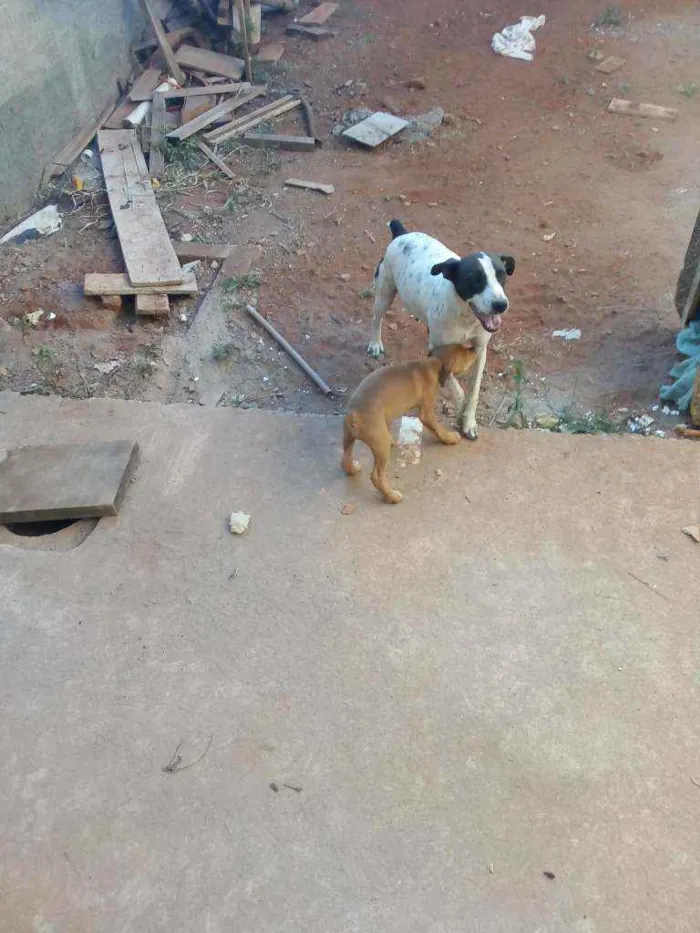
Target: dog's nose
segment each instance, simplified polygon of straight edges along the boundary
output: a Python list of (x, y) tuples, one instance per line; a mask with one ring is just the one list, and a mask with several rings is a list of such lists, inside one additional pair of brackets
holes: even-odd
[(508, 301), (504, 299), (502, 300), (494, 300), (491, 305), (492, 313), (501, 313), (505, 312), (508, 308)]

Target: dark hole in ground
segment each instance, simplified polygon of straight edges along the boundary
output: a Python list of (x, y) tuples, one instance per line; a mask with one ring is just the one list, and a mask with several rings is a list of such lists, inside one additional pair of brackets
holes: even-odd
[(16, 535), (24, 537), (41, 537), (55, 534), (72, 525), (73, 525), (81, 519), (69, 518), (32, 522), (7, 523), (5, 526), (9, 531)]

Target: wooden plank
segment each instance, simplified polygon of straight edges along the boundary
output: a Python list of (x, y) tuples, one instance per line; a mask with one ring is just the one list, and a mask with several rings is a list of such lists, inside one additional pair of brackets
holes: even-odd
[(129, 92), (129, 99), (136, 103), (151, 100), (154, 90), (161, 82), (161, 70), (155, 67), (146, 69), (137, 80)]
[(42, 183), (46, 182), (51, 178), (62, 174), (65, 169), (71, 164), (90, 143), (114, 109), (114, 101), (106, 107), (96, 119), (78, 132), (54, 157), (52, 161), (47, 167), (42, 178)]
[(244, 62), (237, 58), (219, 53), (198, 48), (185, 44), (180, 47), (176, 54), (178, 64), (184, 67), (226, 77), (236, 81), (243, 75)]
[(102, 128), (111, 130), (114, 129), (123, 129), (125, 118), (135, 109), (133, 104), (128, 98), (127, 94), (113, 110), (111, 114), (104, 123)]
[[(247, 23), (250, 28), (248, 39), (251, 49), (259, 46), (261, 40), (262, 20), (262, 8), (260, 3), (251, 4), (249, 13), (247, 15)], [(234, 8), (232, 27), (237, 33), (241, 34), (238, 11), (237, 7)]]
[(625, 59), (614, 56), (609, 56), (602, 61), (596, 66), (595, 71), (607, 74), (611, 74), (618, 70), (625, 64)]
[(286, 31), (288, 35), (304, 37), (309, 38), (315, 41), (321, 41), (335, 37), (335, 32), (324, 27), (310, 27), (294, 23), (287, 26)]
[(369, 117), (344, 131), (342, 135), (368, 148), (374, 148), (385, 142), (408, 126), (408, 121), (385, 112), (376, 112)]
[(186, 139), (210, 125), (226, 116), (233, 111), (266, 92), (266, 86), (249, 87), (249, 89), (219, 104), (168, 134), (168, 138), (181, 141)]
[(278, 149), (296, 151), (314, 151), (316, 148), (316, 140), (312, 137), (277, 134), (247, 134), (240, 137), (240, 141), (245, 145), (256, 148)]
[(174, 88), (165, 93), (166, 100), (186, 99), (190, 97), (209, 95), (213, 93), (220, 94), (237, 93), (251, 87), (250, 83), (246, 82), (228, 82), (204, 86), (193, 86), (185, 88)]
[(210, 95), (205, 96), (193, 97), (185, 97), (181, 112), (181, 120), (177, 125), (182, 125), (189, 122), (214, 107), (217, 103), (215, 95)]
[(221, 172), (232, 180), (237, 180), (236, 176), (226, 163), (200, 139), (196, 143), (198, 147), (207, 157)]
[(159, 21), (152, 10), (149, 0), (140, 0), (142, 8), (147, 18), (150, 23), (161, 53), (166, 63), (169, 72), (179, 85), (185, 85), (185, 76), (181, 68), (170, 44), (166, 38), (165, 33)]
[(85, 275), (84, 284), (84, 295), (89, 296), (116, 295), (161, 294), (165, 291), (172, 295), (184, 295), (195, 294), (199, 291), (194, 274), (183, 274), (183, 280), (180, 284), (169, 286), (165, 290), (162, 286), (142, 287), (135, 287), (125, 273), (90, 273)]
[(340, 4), (337, 2), (322, 2), (317, 8), (299, 19), (298, 23), (305, 26), (321, 26), (336, 12)]
[(177, 242), (173, 244), (177, 255), (181, 262), (187, 262), (199, 260), (212, 261), (212, 260), (223, 261), (228, 258), (236, 248), (231, 244), (211, 244)]
[(284, 46), (280, 43), (267, 43), (261, 47), (256, 56), (256, 60), (261, 63), (271, 62), (272, 63), (279, 61), (282, 57), (284, 53)]
[(607, 110), (610, 112), (633, 116), (663, 120), (675, 120), (678, 115), (678, 109), (661, 106), (645, 103), (638, 103), (623, 99), (614, 98), (610, 103)]
[(150, 151), (149, 162), (149, 173), (151, 178), (160, 178), (165, 172), (165, 145), (166, 123), (166, 101), (161, 93), (156, 93), (153, 97), (151, 117)]
[(170, 308), (169, 300), (167, 294), (137, 294), (135, 297), (135, 310), (137, 315), (148, 316), (156, 316), (169, 314)]
[(217, 19), (217, 23), (219, 26), (230, 27), (232, 23), (231, 14), (231, 0), (219, 0)]
[(0, 464), (0, 523), (22, 523), (72, 518), (77, 519), (117, 514), (127, 486), (130, 473), (135, 465), (138, 447), (133, 441), (122, 440), (96, 444), (25, 447), (9, 451), (7, 456)]
[(299, 101), (287, 96), (274, 103), (261, 108), (249, 114), (204, 135), (207, 142), (220, 142), (247, 131), (262, 122), (281, 115), (301, 105)]
[(168, 285), (182, 282), (182, 272), (157, 204), (142, 151), (133, 130), (101, 131), (97, 134), (105, 184), (128, 275), (134, 286)]
[(284, 184), (287, 186), (317, 191), (326, 195), (330, 195), (334, 193), (335, 189), (333, 185), (293, 178), (285, 180)]

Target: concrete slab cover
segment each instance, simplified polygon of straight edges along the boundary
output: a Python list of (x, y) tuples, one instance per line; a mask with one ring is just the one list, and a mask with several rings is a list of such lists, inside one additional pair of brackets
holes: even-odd
[(0, 523), (30, 522), (70, 518), (82, 518), (116, 515), (130, 467), (136, 455), (137, 445), (130, 441), (113, 441), (97, 444), (25, 447), (9, 451), (7, 457), (0, 462)]
[[(689, 442), (636, 437), (572, 437), (535, 431), (484, 431), (477, 442), (448, 449), (425, 436), (421, 464), (397, 472), (404, 503), (383, 505), (366, 475), (371, 455), (358, 448), (364, 474), (350, 480), (339, 470), (341, 419), (115, 401), (22, 398), (0, 396), (2, 444), (89, 442), (132, 436), (140, 445), (139, 481), (129, 486), (118, 517), (104, 519), (81, 546), (64, 554), (0, 548), (0, 929), (20, 933), (682, 933), (700, 930), (700, 853), (695, 815), (700, 807), (700, 668), (698, 625), (698, 545), (679, 529), (698, 522), (697, 447)], [(232, 536), (226, 524), (232, 510), (253, 516), (245, 536)]]
[(402, 130), (408, 125), (408, 121), (389, 113), (377, 112), (366, 119), (344, 131), (342, 135), (351, 139), (369, 148), (373, 148), (381, 144)]

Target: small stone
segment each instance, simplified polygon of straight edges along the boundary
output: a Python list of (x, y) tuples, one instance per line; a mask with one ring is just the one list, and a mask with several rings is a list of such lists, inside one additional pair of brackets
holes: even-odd
[(102, 305), (106, 308), (115, 311), (121, 310), (123, 304), (121, 296), (117, 295), (102, 295), (101, 298)]
[(355, 504), (347, 503), (342, 506), (341, 510), (341, 514), (345, 515), (349, 515), (353, 514), (356, 510), (357, 506)]
[(445, 113), (443, 117), (443, 123), (447, 125), (456, 125), (457, 119), (455, 115), (451, 113)]
[(193, 238), (193, 234), (187, 233), (183, 233), (180, 238), (181, 242), (186, 242), (184, 243), (192, 242), (194, 237)]
[(382, 99), (381, 104), (384, 109), (389, 112), (393, 114), (398, 114), (400, 111), (400, 107), (396, 100), (392, 96), (387, 95)]
[(396, 322), (393, 322), (389, 323), (388, 328), (393, 331), (395, 331), (399, 328)]
[(214, 260), (211, 263), (211, 268), (212, 270), (216, 270), (218, 269), (220, 265), (218, 261)]
[(695, 542), (700, 543), (700, 526), (696, 525), (690, 525), (682, 528), (681, 531), (688, 536), (694, 540)]
[(339, 275), (339, 278), (343, 281), (347, 282), (350, 281), (351, 276), (349, 275), (351, 274), (343, 273)]
[(249, 514), (241, 512), (232, 512), (229, 518), (229, 528), (232, 534), (241, 535), (245, 533), (249, 525), (251, 516)]
[(442, 477), (443, 473), (444, 472), (440, 469), (435, 469), (434, 473), (436, 478), (438, 478)]
[(427, 86), (427, 78), (423, 76), (410, 79), (406, 82), (406, 87), (416, 90), (425, 90)]

